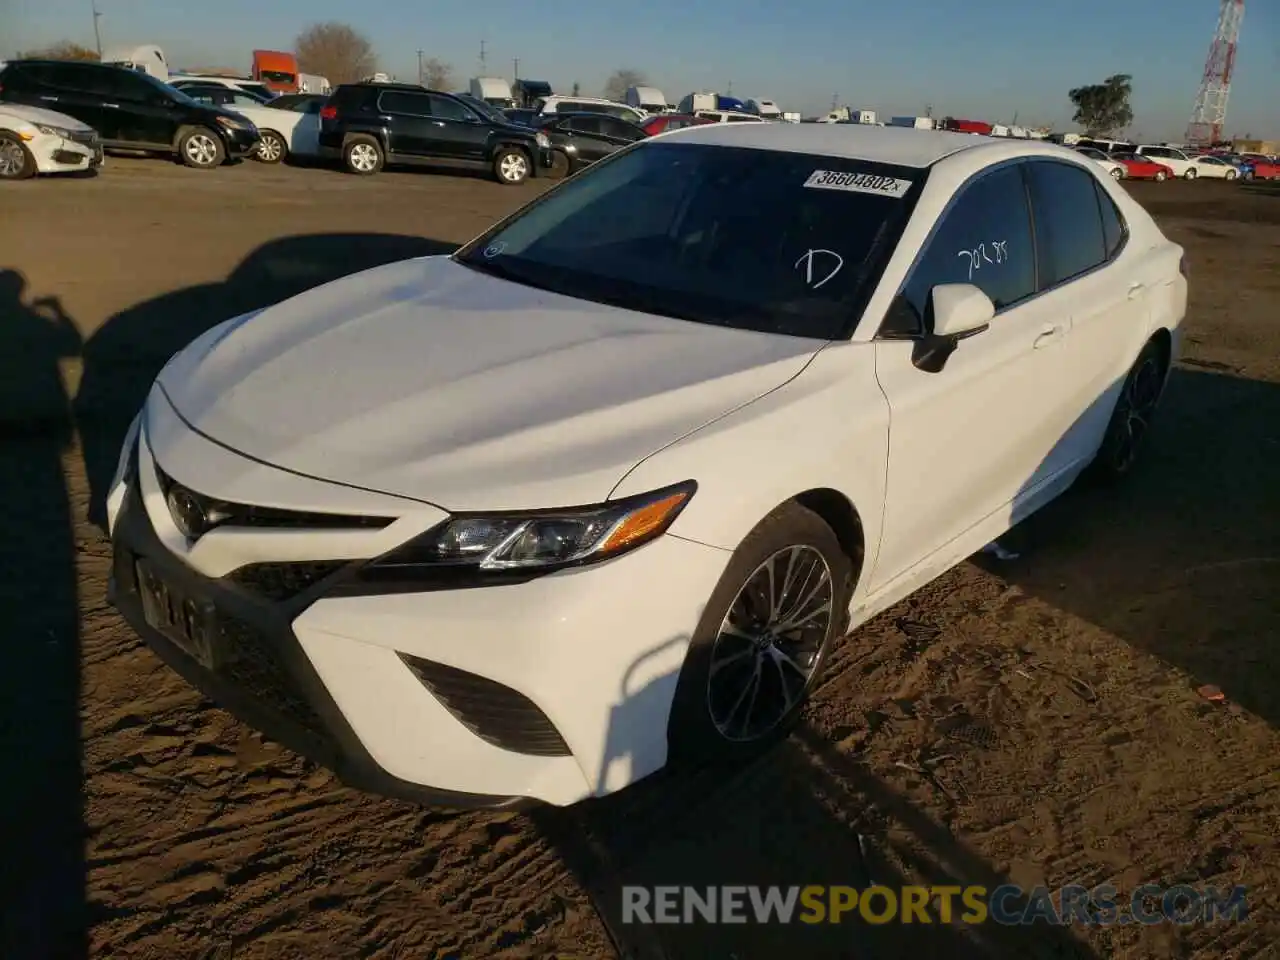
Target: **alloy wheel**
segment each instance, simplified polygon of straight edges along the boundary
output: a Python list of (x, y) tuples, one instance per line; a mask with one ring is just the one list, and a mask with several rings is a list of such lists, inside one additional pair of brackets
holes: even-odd
[(260, 159), (266, 162), (274, 162), (282, 157), (283, 149), (283, 145), (281, 141), (273, 135), (268, 134), (263, 136), (259, 143), (258, 152)]
[(195, 164), (199, 166), (211, 166), (215, 163), (217, 156), (217, 146), (209, 135), (203, 134), (195, 134), (187, 139), (185, 149), (187, 157)]
[(7, 177), (16, 177), (25, 168), (26, 160), (22, 146), (13, 140), (3, 139), (0, 143), (0, 176)]
[(773, 731), (803, 699), (817, 671), (833, 616), (834, 587), (830, 568), (822, 552), (811, 546), (799, 545), (780, 549), (757, 567), (738, 592), (722, 622), (711, 651), (706, 694), (708, 712), (718, 732), (727, 740), (738, 742), (756, 741)]
[(516, 182), (527, 176), (528, 164), (523, 155), (516, 153), (507, 153), (502, 159), (499, 166), (501, 175), (504, 179), (510, 182)]
[(377, 162), (377, 154), (375, 149), (371, 144), (355, 144), (350, 148), (348, 156), (349, 162), (353, 168), (362, 173), (372, 172), (376, 168)]
[(1119, 431), (1112, 466), (1116, 473), (1126, 473), (1136, 460), (1139, 445), (1147, 433), (1159, 399), (1161, 388), (1160, 366), (1155, 356), (1147, 356), (1126, 380), (1118, 402), (1116, 427)]

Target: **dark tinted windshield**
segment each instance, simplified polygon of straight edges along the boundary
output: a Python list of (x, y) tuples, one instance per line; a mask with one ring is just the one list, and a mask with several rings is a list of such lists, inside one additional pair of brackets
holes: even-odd
[(588, 300), (707, 323), (825, 339), (839, 339), (850, 331), (918, 195), (921, 171), (825, 157), (695, 144), (658, 142), (623, 152), (571, 179), (497, 229), (459, 252), (459, 261), (510, 280)]

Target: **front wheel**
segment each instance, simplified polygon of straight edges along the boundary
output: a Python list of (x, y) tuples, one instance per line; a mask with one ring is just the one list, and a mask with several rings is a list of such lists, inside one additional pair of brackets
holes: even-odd
[(830, 648), (843, 630), (853, 582), (853, 564), (830, 527), (816, 513), (791, 501), (772, 512), (747, 537), (738, 548), (705, 607), (680, 674), (668, 724), (668, 749), (674, 761), (746, 760), (787, 735), (797, 719), (825, 663)]
[(35, 159), (19, 138), (7, 133), (0, 133), (0, 179), (13, 180), (27, 179), (33, 176), (37, 170)]
[(1236, 179), (1239, 173), (1235, 170), (1228, 170), (1225, 174), (1225, 178), (1228, 182)]
[(271, 164), (280, 163), (287, 155), (288, 149), (282, 137), (274, 131), (267, 130), (261, 132), (261, 137), (255, 155), (260, 162)]
[(1124, 169), (1120, 167), (1117, 167), (1111, 170), (1111, 175), (1115, 180), (1119, 181), (1124, 179), (1125, 173)]
[(1157, 172), (1154, 178), (1156, 182), (1164, 182), (1167, 178), (1167, 174), (1163, 171)]
[(1197, 176), (1197, 172), (1194, 168), (1190, 168), (1185, 171), (1183, 176), (1185, 180), (1190, 181), (1195, 180)]
[(225, 152), (220, 138), (207, 128), (197, 127), (186, 130), (179, 139), (178, 146), (179, 156), (185, 165), (198, 169), (213, 169), (220, 166), (225, 158)]
[(528, 178), (531, 169), (529, 157), (524, 151), (518, 148), (508, 147), (500, 150), (494, 160), (493, 167), (495, 176), (499, 182), (505, 185), (517, 185), (522, 183)]
[(1145, 440), (1163, 390), (1168, 362), (1163, 346), (1153, 340), (1146, 344), (1127, 374), (1099, 449), (1087, 472), (1094, 478), (1108, 482), (1118, 481), (1128, 475), (1136, 461), (1141, 444)]

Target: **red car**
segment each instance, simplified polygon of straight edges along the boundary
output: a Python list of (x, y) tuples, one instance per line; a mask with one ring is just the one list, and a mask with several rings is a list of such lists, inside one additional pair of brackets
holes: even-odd
[(714, 122), (703, 118), (682, 114), (661, 114), (650, 118), (640, 125), (647, 135), (653, 136), (659, 133), (675, 130), (694, 125), (701, 125)]
[(1280, 179), (1280, 162), (1276, 158), (1260, 154), (1248, 153), (1239, 155), (1242, 160), (1253, 166), (1253, 178), (1267, 180)]
[(1110, 159), (1126, 166), (1126, 179), (1150, 179), (1162, 182), (1175, 176), (1171, 168), (1141, 155), (1130, 153), (1113, 153), (1108, 155)]

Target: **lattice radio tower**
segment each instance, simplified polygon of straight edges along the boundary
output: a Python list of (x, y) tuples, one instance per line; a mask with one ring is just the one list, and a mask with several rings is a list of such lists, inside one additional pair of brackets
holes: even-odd
[(1244, 9), (1244, 0), (1221, 0), (1220, 13), (1186, 135), (1189, 144), (1208, 145), (1221, 140), (1227, 109)]

